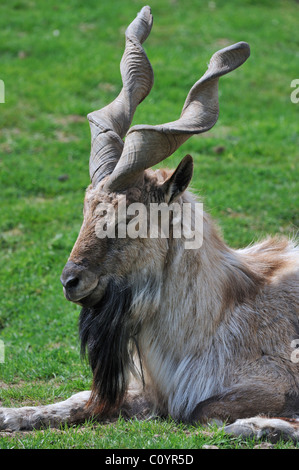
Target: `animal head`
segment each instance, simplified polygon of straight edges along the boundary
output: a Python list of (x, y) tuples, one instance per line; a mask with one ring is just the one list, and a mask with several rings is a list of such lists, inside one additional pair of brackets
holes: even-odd
[[(150, 33), (152, 25), (152, 15), (149, 7), (144, 7), (127, 29), (125, 50), (120, 65), (123, 87), (117, 98), (103, 109), (88, 114), (91, 131), (91, 151), (89, 165), (91, 184), (87, 189), (84, 204), (84, 220), (77, 240), (61, 276), (65, 297), (87, 308), (99, 303), (111, 280), (129, 278), (132, 274), (147, 268), (157, 269), (162, 267), (167, 251), (167, 239), (162, 237), (138, 236), (128, 236), (129, 227), (134, 214), (128, 209), (141, 204), (145, 211), (144, 218), (148, 221), (150, 204), (162, 203), (169, 205), (176, 201), (181, 204), (183, 194), (192, 179), (193, 161), (189, 155), (184, 158), (174, 172), (163, 170), (152, 171), (151, 167), (164, 160), (176, 151), (190, 136), (207, 131), (217, 122), (219, 109), (218, 100), (218, 82), (220, 77), (241, 65), (248, 57), (250, 53), (248, 43), (240, 42), (215, 53), (212, 57), (206, 73), (197, 81), (188, 94), (179, 119), (159, 126), (137, 125), (130, 128), (136, 107), (147, 97), (153, 85), (153, 71), (142, 45)], [(119, 214), (126, 208), (124, 217)], [(119, 233), (125, 228), (124, 236)]]

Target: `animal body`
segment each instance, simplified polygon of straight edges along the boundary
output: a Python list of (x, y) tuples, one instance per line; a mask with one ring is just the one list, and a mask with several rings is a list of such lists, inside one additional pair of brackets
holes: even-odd
[[(207, 131), (216, 123), (218, 116), (218, 82), (220, 77), (240, 66), (249, 57), (249, 45), (241, 42), (217, 52), (212, 58), (207, 71), (189, 92), (180, 119), (160, 126), (136, 125), (129, 130), (136, 107), (149, 94), (153, 81), (153, 71), (142, 46), (151, 29), (152, 17), (150, 7), (144, 7), (126, 31), (126, 47), (121, 63), (123, 88), (113, 103), (88, 115), (91, 128), (90, 185), (87, 189), (84, 204), (84, 222), (61, 277), (65, 298), (81, 305), (80, 332), (82, 351), (87, 353), (93, 373), (92, 392), (80, 392), (66, 401), (46, 406), (0, 409), (0, 428), (31, 429), (46, 425), (55, 426), (64, 422), (77, 423), (91, 416), (108, 419), (122, 412), (125, 416), (171, 415), (175, 419), (191, 423), (208, 423), (214, 420), (226, 424), (226, 431), (233, 434), (298, 438), (299, 430), (296, 415), (299, 411), (299, 368), (296, 351), (299, 334), (298, 316), (299, 312), (299, 251), (294, 242), (283, 238), (268, 238), (245, 249), (235, 250), (226, 245), (208, 214), (202, 213), (202, 223), (198, 229), (195, 221), (197, 200), (187, 189), (192, 177), (193, 161), (189, 155), (185, 157), (175, 171), (150, 168), (169, 156), (192, 135)], [(200, 247), (186, 249), (187, 236), (173, 237), (173, 217), (168, 236), (162, 236), (160, 219), (157, 237), (148, 236), (151, 204), (177, 205), (179, 209), (187, 205), (191, 208), (190, 224), (201, 241)], [(117, 211), (122, 204), (126, 210), (126, 220), (113, 219), (113, 229), (128, 228), (135, 213), (128, 210), (137, 204), (144, 206), (145, 231), (142, 236), (103, 236), (111, 217), (109, 207)]]

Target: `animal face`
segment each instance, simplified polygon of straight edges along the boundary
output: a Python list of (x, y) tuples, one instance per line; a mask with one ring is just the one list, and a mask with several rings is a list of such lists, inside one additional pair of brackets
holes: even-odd
[(173, 208), (175, 203), (181, 206), (181, 197), (188, 185), (192, 177), (193, 167), (193, 161), (190, 156), (186, 156), (173, 173), (165, 170), (148, 170), (144, 175), (142, 183), (139, 187), (132, 187), (125, 191), (113, 193), (105, 191), (105, 179), (94, 188), (91, 184), (87, 189), (84, 204), (84, 220), (77, 240), (70, 255), (69, 260), (64, 269), (61, 278), (66, 298), (85, 306), (92, 306), (100, 300), (105, 291), (110, 279), (128, 279), (145, 269), (154, 272), (162, 269), (171, 237), (171, 232), (173, 225), (173, 212), (167, 212), (167, 227), (165, 227), (165, 218), (161, 209)]
[[(166, 256), (169, 239), (161, 237), (161, 219), (158, 219), (158, 237), (151, 237), (150, 229), (151, 205), (168, 204), (172, 203), (175, 198), (171, 196), (170, 186), (180, 184), (179, 178), (169, 177), (169, 172), (157, 170), (147, 172), (142, 186), (131, 188), (126, 191), (117, 193), (107, 192), (103, 187), (106, 181), (100, 182), (95, 189), (91, 184), (87, 189), (84, 202), (84, 220), (76, 242), (61, 276), (65, 297), (69, 300), (85, 306), (92, 306), (100, 300), (106, 289), (110, 279), (128, 279), (135, 273), (145, 269), (160, 270)], [(192, 161), (188, 159), (189, 168), (185, 169), (191, 178), (192, 173)], [(176, 186), (175, 190), (178, 196), (182, 193), (183, 189)]]

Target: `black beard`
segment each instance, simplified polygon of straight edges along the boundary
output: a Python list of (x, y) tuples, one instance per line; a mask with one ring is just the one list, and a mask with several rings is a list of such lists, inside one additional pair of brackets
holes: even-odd
[(81, 343), (81, 353), (84, 358), (87, 352), (89, 361), (93, 374), (92, 400), (98, 399), (98, 413), (105, 416), (120, 407), (128, 387), (129, 372), (134, 367), (132, 358), (134, 346), (134, 341), (130, 316), (130, 309), (132, 301), (132, 292), (127, 282), (111, 280), (108, 285), (104, 295), (97, 305), (90, 307), (83, 307), (79, 319), (79, 331)]

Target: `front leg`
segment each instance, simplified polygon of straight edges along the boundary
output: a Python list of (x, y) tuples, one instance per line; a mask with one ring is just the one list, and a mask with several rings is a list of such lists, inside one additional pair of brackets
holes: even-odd
[(91, 391), (85, 391), (72, 395), (69, 399), (54, 404), (31, 407), (9, 408), (0, 408), (0, 431), (14, 431), (38, 429), (48, 427), (58, 428), (64, 424), (73, 425), (82, 423), (87, 420), (92, 418), (100, 420), (102, 419), (111, 421), (117, 419), (120, 413), (127, 419), (135, 416), (141, 419), (150, 416), (152, 407), (150, 402), (145, 397), (143, 391), (135, 381), (131, 382), (124, 401), (121, 407), (108, 416), (101, 416), (96, 412), (100, 409), (98, 401), (90, 402)]
[(69, 399), (54, 404), (31, 407), (9, 408), (0, 408), (0, 431), (14, 431), (40, 429), (46, 427), (58, 427), (63, 424), (79, 424), (92, 417), (93, 415), (91, 407), (87, 405), (91, 392), (89, 391), (84, 391), (72, 395)]

